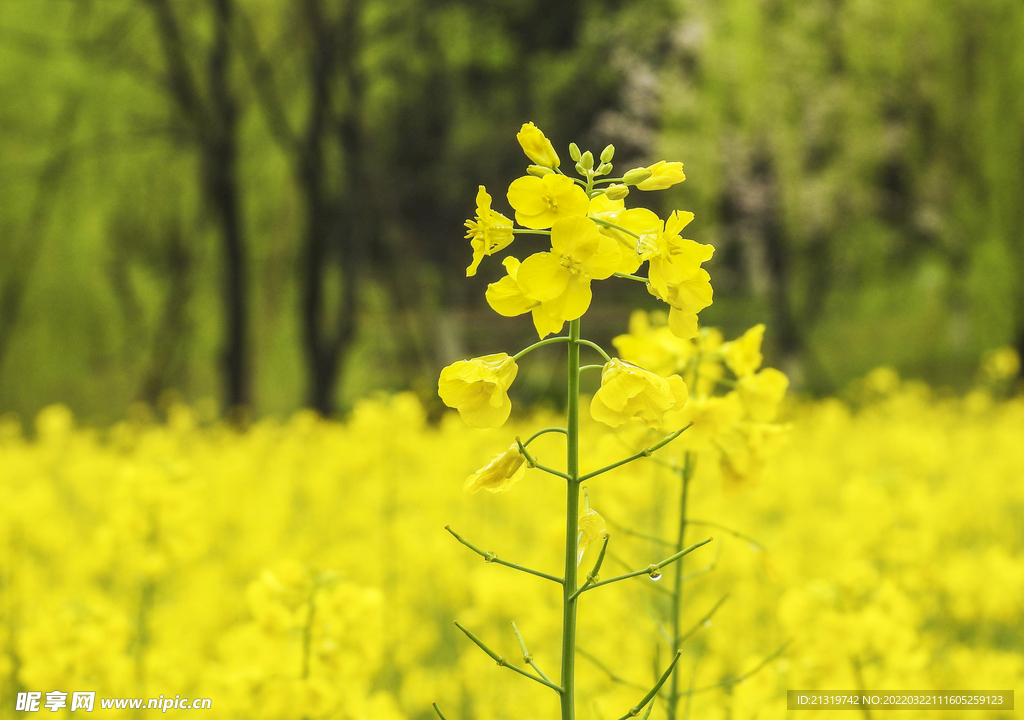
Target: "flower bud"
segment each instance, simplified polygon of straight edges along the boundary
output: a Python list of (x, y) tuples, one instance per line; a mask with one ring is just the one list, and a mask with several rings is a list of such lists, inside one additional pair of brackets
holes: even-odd
[(610, 163), (613, 158), (615, 149), (613, 144), (608, 144), (604, 149), (601, 154), (600, 158), (603, 163)]
[(577, 162), (575, 166), (576, 172), (580, 175), (588, 175), (588, 170), (581, 163)]
[(517, 135), (517, 139), (527, 156), (536, 164), (549, 167), (559, 167), (559, 159), (550, 142), (543, 133), (532, 122), (524, 124)]
[(594, 159), (592, 153), (589, 151), (585, 151), (587, 152), (583, 153), (579, 162), (584, 168), (588, 171), (592, 170), (594, 166)]
[(537, 177), (543, 177), (546, 175), (554, 173), (550, 168), (538, 165), (529, 165), (527, 171), (528, 174)]
[(624, 182), (628, 185), (635, 185), (651, 177), (651, 169), (644, 167), (639, 168), (635, 168), (627, 172), (623, 177)]
[(619, 200), (625, 198), (629, 193), (629, 189), (626, 185), (620, 184), (615, 184), (607, 187), (605, 193), (606, 197), (610, 200)]
[(569, 148), (569, 154), (573, 161), (578, 162), (581, 157), (581, 151), (576, 143), (570, 143)]
[(612, 168), (613, 167), (611, 163), (602, 163), (599, 167), (596, 173), (598, 175), (606, 175), (611, 172)]

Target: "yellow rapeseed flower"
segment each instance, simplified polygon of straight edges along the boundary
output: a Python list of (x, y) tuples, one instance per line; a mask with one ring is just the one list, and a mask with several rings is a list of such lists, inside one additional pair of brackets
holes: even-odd
[(636, 185), (639, 190), (649, 191), (666, 189), (685, 180), (685, 176), (683, 172), (683, 164), (679, 162), (672, 162), (660, 161), (646, 168), (652, 173), (649, 177)]
[(677, 284), (668, 285), (664, 294), (659, 293), (653, 284), (648, 285), (649, 292), (670, 305), (669, 327), (676, 336), (685, 339), (698, 337), (697, 313), (712, 304), (713, 294), (709, 274), (703, 268), (698, 268), (694, 274)]
[(471, 240), (473, 255), (472, 263), (466, 270), (467, 277), (475, 275), (482, 258), (507, 247), (514, 239), (511, 220), (499, 213), (491, 209), (491, 196), (486, 192), (485, 187), (480, 185), (476, 199), (477, 211), (476, 219), (464, 222), (468, 230), (465, 237)]
[(508, 450), (494, 456), (488, 465), (469, 476), (464, 485), (464, 490), (470, 493), (475, 493), (482, 489), (495, 493), (507, 491), (512, 485), (524, 476), (527, 468), (524, 457), (521, 453), (517, 444), (513, 443)]
[(591, 414), (594, 419), (615, 428), (634, 418), (641, 419), (652, 427), (663, 427), (665, 412), (683, 407), (687, 401), (688, 392), (685, 384), (677, 374), (666, 379), (642, 368), (628, 364), (618, 359), (612, 359), (602, 370), (602, 385), (592, 398)]
[(471, 426), (480, 428), (499, 427), (507, 420), (511, 410), (511, 403), (507, 395), (508, 388), (516, 377), (518, 368), (514, 360), (504, 352), (456, 362), (442, 370), (438, 386), (439, 395), (446, 405), (458, 410), (464, 421)]
[(517, 139), (529, 159), (538, 165), (545, 167), (557, 167), (561, 163), (550, 141), (534, 123), (530, 122), (523, 125), (517, 135)]
[(695, 275), (703, 262), (710, 260), (714, 252), (714, 247), (679, 237), (680, 233), (693, 219), (693, 213), (687, 212), (675, 211), (663, 225), (658, 221), (657, 225), (641, 233), (637, 245), (639, 257), (649, 262), (649, 281), (661, 297), (667, 295), (669, 286), (679, 284)]
[(586, 217), (578, 216), (558, 220), (551, 228), (552, 251), (537, 253), (529, 257), (520, 265), (516, 278), (518, 286), (526, 298), (543, 303), (546, 311), (556, 321), (570, 321), (581, 317), (589, 307), (592, 296), (590, 285), (592, 279), (606, 279), (615, 272), (621, 260), (621, 255), (615, 242), (600, 233), (597, 226)]
[(771, 422), (777, 414), (779, 405), (784, 397), (789, 383), (787, 376), (779, 370), (772, 368), (766, 368), (755, 374), (740, 378), (738, 384), (739, 392), (750, 417), (757, 422)]
[(541, 340), (548, 335), (560, 331), (564, 323), (562, 319), (553, 316), (546, 304), (526, 297), (517, 281), (518, 271), (521, 264), (519, 260), (513, 257), (506, 257), (503, 262), (508, 274), (500, 280), (489, 285), (485, 294), (488, 303), (498, 314), (508, 317), (517, 316), (526, 312), (532, 312), (534, 324)]
[(765, 324), (759, 324), (747, 330), (740, 338), (725, 344), (724, 349), (725, 355), (725, 361), (727, 365), (737, 377), (745, 377), (751, 375), (760, 368), (763, 358), (761, 351), (761, 346), (765, 329)]
[(589, 201), (585, 191), (566, 175), (550, 174), (543, 177), (523, 176), (513, 181), (508, 189), (507, 198), (510, 204), (515, 210), (516, 221), (522, 226), (533, 229), (544, 229), (552, 227), (554, 221), (571, 216), (582, 216), (587, 214)]

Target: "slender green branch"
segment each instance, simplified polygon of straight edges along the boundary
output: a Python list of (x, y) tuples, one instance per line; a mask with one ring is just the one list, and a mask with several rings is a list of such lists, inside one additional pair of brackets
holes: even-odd
[(472, 641), (501, 667), (505, 667), (525, 677), (535, 681), (552, 689), (561, 694), (562, 689), (557, 685), (552, 682), (533, 675), (516, 666), (509, 664), (504, 658), (493, 651), (481, 640), (457, 621), (453, 623)]
[(632, 231), (618, 225), (596, 217), (591, 217), (592, 220), (598, 224), (622, 232), (639, 240), (641, 237)]
[(607, 178), (595, 181), (594, 185), (601, 183), (612, 183), (621, 182), (625, 179), (621, 177), (617, 177), (615, 178)]
[(511, 359), (515, 361), (532, 351), (540, 347), (556, 343), (569, 342), (569, 338), (565, 336), (559, 336), (557, 337), (545, 339), (531, 345), (515, 354)]
[(433, 702), (432, 705), (434, 709), (437, 714), (441, 719), (442, 720), (447, 720), (447, 719), (441, 711), (438, 706), (436, 702)]
[(650, 282), (648, 278), (645, 278), (641, 276), (626, 273), (618, 272), (614, 272), (613, 275), (620, 278), (627, 279), (635, 281), (640, 282), (646, 285)]
[(642, 720), (648, 720), (652, 712), (655, 705), (653, 701), (648, 704), (647, 709), (641, 719)]
[(727, 594), (722, 596), (709, 612), (704, 615), (701, 619), (697, 621), (691, 629), (677, 640), (677, 646), (681, 646), (684, 642), (708, 622), (730, 596)]
[(570, 600), (574, 600), (581, 593), (596, 583), (598, 580), (600, 570), (605, 558), (610, 536), (605, 532), (603, 544), (593, 569), (587, 576), (585, 583), (581, 586), (570, 596)]
[(585, 366), (581, 366), (580, 371), (588, 370), (595, 370), (593, 369), (603, 370), (605, 365), (587, 365)]
[(654, 445), (643, 449), (631, 456), (619, 461), (587, 474), (581, 478), (581, 482), (585, 481), (616, 468), (643, 457), (648, 457), (654, 452), (675, 439), (692, 425), (692, 423), (669, 435)]
[(604, 358), (606, 362), (611, 362), (610, 356), (598, 345), (588, 340), (578, 340), (579, 344), (588, 346), (596, 350)]
[(627, 720), (638, 715), (645, 705), (652, 700), (668, 678), (674, 669), (681, 655), (681, 651), (676, 651), (675, 656), (670, 664), (664, 673), (652, 689), (634, 706), (618, 720)]
[(716, 522), (689, 519), (687, 522), (693, 525), (699, 525), (707, 527), (712, 527), (720, 529), (738, 538), (745, 540), (755, 547), (758, 551), (767, 552), (767, 548), (761, 543), (752, 537)]
[(523, 447), (529, 446), (534, 440), (542, 435), (556, 432), (564, 435), (568, 433), (565, 428), (549, 427), (536, 432), (523, 443), (522, 442)]
[(554, 684), (546, 674), (538, 667), (533, 658), (533, 654), (528, 651), (523, 638), (514, 621), (511, 624), (515, 635), (518, 641), (523, 654), (524, 661), (537, 672), (539, 676), (550, 683)]
[(619, 523), (610, 519), (606, 515), (605, 520), (607, 524), (611, 525), (624, 534), (649, 541), (668, 547), (674, 547), (674, 543), (665, 540), (656, 536), (646, 534), (630, 529)]
[(499, 558), (492, 552), (484, 551), (479, 548), (458, 534), (448, 526), (444, 528), (461, 543), (482, 557), (485, 562), (497, 564), (539, 577), (550, 580), (557, 583), (562, 584), (562, 579), (553, 575), (540, 571), (524, 567), (516, 563), (512, 563)]
[(538, 463), (534, 457), (527, 451), (525, 446), (517, 436), (516, 441), (520, 451), (526, 459), (527, 463), (530, 468), (536, 468), (548, 473), (562, 478), (568, 480), (569, 476), (566, 474)]
[(518, 234), (533, 234), (550, 235), (550, 230), (519, 229), (518, 229), (513, 229), (513, 233)]
[(659, 575), (659, 571), (664, 567), (695, 550), (711, 542), (714, 538), (710, 538), (690, 546), (658, 563), (654, 563), (643, 569), (628, 573), (606, 580), (595, 583), (586, 589), (592, 590), (598, 587), (645, 574), (654, 576)]
[(770, 662), (782, 654), (793, 640), (787, 640), (774, 652), (767, 656), (756, 666), (742, 675), (724, 680), (714, 684), (691, 689), (685, 694), (690, 695), (729, 686), (734, 685), (745, 680), (758, 672)]

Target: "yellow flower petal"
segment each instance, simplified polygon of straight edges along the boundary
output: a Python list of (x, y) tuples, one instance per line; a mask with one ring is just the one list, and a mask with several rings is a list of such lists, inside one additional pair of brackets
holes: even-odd
[(464, 484), (464, 490), (470, 493), (475, 493), (482, 489), (495, 493), (507, 491), (512, 485), (524, 476), (527, 468), (524, 457), (520, 452), (517, 444), (513, 443), (508, 450), (494, 456), (488, 465), (468, 477)]
[(527, 156), (536, 164), (546, 167), (559, 167), (560, 161), (550, 141), (531, 121), (523, 125), (517, 135), (517, 139)]
[(570, 272), (563, 266), (559, 256), (551, 252), (542, 252), (530, 256), (520, 265), (517, 277), (517, 281), (521, 290), (527, 298), (543, 302), (556, 298), (565, 290), (570, 278)]

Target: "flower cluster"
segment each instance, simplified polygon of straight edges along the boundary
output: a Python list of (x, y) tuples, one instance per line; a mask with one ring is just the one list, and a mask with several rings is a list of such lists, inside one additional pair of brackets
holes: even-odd
[[(716, 454), (724, 477), (737, 480), (755, 475), (768, 456), (776, 452), (787, 433), (789, 426), (774, 422), (788, 387), (788, 377), (774, 368), (761, 368), (762, 359), (761, 345), (765, 329), (763, 323), (755, 326), (733, 341), (724, 342), (721, 333), (713, 328), (705, 328), (695, 339), (681, 339), (671, 331), (671, 318), (666, 319), (663, 313), (646, 313), (638, 311), (632, 315), (628, 334), (614, 338), (613, 343), (624, 359), (668, 376), (665, 382), (673, 382), (682, 375), (690, 380), (692, 394), (685, 407), (665, 415), (671, 422), (669, 429), (689, 425), (689, 431), (678, 440), (679, 447), (696, 452)], [(732, 373), (733, 379), (726, 377), (726, 369)]]
[[(592, 302), (591, 282), (615, 276), (645, 283), (650, 293), (669, 304), (669, 329), (683, 341), (697, 336), (697, 313), (713, 302), (709, 274), (700, 266), (712, 257), (713, 247), (680, 237), (694, 214), (676, 210), (664, 221), (649, 209), (624, 207), (631, 186), (643, 191), (663, 190), (685, 180), (681, 162), (661, 162), (631, 170), (618, 178), (610, 178), (615, 147), (606, 146), (596, 167), (592, 152), (582, 153), (574, 143), (568, 148), (579, 177), (572, 178), (560, 171), (560, 160), (550, 141), (530, 122), (516, 136), (527, 157), (535, 164), (510, 184), (506, 196), (514, 212), (515, 222), (491, 208), (492, 199), (483, 186), (478, 189), (476, 218), (465, 222), (474, 255), (466, 275), (475, 275), (483, 258), (508, 248), (516, 233), (549, 236), (550, 246), (521, 260), (511, 256), (504, 257), (505, 276), (487, 286), (486, 301), (498, 314), (510, 317), (530, 312), (540, 339), (561, 331), (565, 323), (581, 318)], [(681, 377), (665, 378), (644, 369), (640, 363), (609, 359), (602, 372), (602, 385), (590, 406), (593, 418), (615, 427), (635, 417), (656, 428), (678, 430), (686, 422), (681, 412), (690, 392)], [(515, 360), (506, 355), (492, 355), (453, 363), (442, 372), (438, 387), (440, 397), (473, 427), (498, 427), (506, 421), (511, 411), (507, 391), (516, 373)], [(505, 489), (508, 484), (470, 480), (468, 488)], [(649, 268), (646, 279), (635, 274), (645, 262)], [(495, 469), (479, 471), (489, 477)]]
[(516, 233), (550, 234), (550, 249), (532, 254), (521, 262), (510, 256), (503, 261), (508, 275), (489, 286), (485, 297), (492, 308), (503, 316), (515, 316), (531, 311), (540, 339), (560, 331), (565, 323), (583, 316), (591, 303), (591, 281), (633, 274), (646, 262), (650, 270), (647, 278), (632, 277), (647, 283), (650, 292), (670, 306), (671, 327), (682, 339), (696, 336), (696, 314), (713, 302), (708, 273), (700, 267), (713, 255), (713, 248), (679, 236), (694, 215), (676, 210), (665, 222), (652, 212), (641, 208), (627, 209), (623, 203), (631, 186), (643, 191), (663, 190), (685, 180), (681, 163), (660, 161), (648, 167), (634, 168), (619, 178), (606, 178), (611, 172), (614, 147), (609, 144), (601, 154), (597, 168), (591, 152), (581, 153), (574, 143), (569, 149), (580, 177), (574, 179), (560, 171), (560, 160), (550, 142), (532, 122), (523, 126), (517, 137), (526, 155), (535, 163), (528, 168), (528, 174), (511, 182), (506, 195), (520, 230), (507, 217), (491, 209), (491, 197), (481, 185), (477, 198), (477, 216), (466, 223), (474, 255), (466, 275), (474, 275), (483, 257), (507, 248)]

